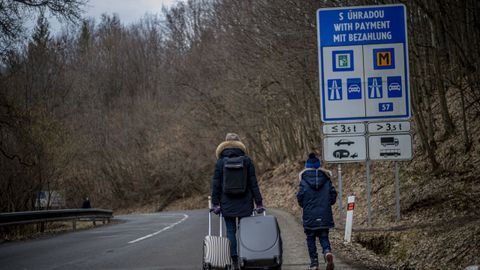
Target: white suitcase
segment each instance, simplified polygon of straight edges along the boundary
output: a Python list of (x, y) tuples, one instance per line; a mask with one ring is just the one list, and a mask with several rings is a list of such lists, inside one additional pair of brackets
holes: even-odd
[[(230, 254), (230, 242), (228, 238), (222, 236), (222, 222), (223, 218), (220, 213), (220, 229), (219, 236), (212, 236), (212, 219), (210, 210), (209, 212), (209, 222), (208, 235), (204, 238), (203, 253), (203, 269), (219, 269), (226, 270), (231, 269), (232, 264)], [(209, 196), (209, 210), (211, 207), (211, 199)]]

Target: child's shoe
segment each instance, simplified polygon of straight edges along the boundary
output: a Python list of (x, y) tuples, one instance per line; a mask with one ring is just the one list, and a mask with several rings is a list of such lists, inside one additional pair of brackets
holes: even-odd
[(334, 270), (333, 255), (331, 252), (327, 252), (325, 255), (326, 266), (326, 270)]
[(318, 258), (311, 258), (311, 262), (310, 265), (308, 269), (311, 270), (319, 270), (318, 263), (319, 265), (318, 260)]

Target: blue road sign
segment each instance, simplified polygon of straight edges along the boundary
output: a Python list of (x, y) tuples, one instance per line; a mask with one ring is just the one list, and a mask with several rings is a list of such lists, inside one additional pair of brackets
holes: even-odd
[(347, 80), (347, 98), (350, 99), (361, 99), (362, 97), (362, 90), (361, 79), (359, 78), (350, 78), (348, 79)]
[(388, 97), (391, 98), (395, 98), (402, 97), (402, 81), (401, 76), (390, 76), (388, 77), (387, 78), (387, 85)]
[(338, 100), (342, 100), (342, 86), (341, 79), (335, 79), (331, 80), (328, 80), (328, 99), (334, 101)]
[(407, 30), (406, 17), (406, 7), (402, 4), (388, 5), (350, 7), (318, 9), (317, 14), (317, 19), (319, 54), (319, 70), (321, 118), (323, 122), (356, 121), (399, 118), (404, 119), (409, 119), (411, 115), (410, 107)]
[(384, 103), (379, 103), (379, 112), (388, 112), (393, 111), (393, 106), (394, 106), (392, 102), (388, 102)]

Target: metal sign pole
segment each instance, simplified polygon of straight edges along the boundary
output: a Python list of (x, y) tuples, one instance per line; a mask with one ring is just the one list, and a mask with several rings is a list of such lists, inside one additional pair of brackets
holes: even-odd
[(339, 195), (338, 202), (339, 200), (340, 217), (342, 221), (343, 219), (343, 212), (344, 210), (342, 204), (343, 200), (342, 189), (342, 173), (341, 164), (338, 164), (338, 187)]
[(371, 186), (370, 167), (370, 162), (368, 159), (366, 162), (366, 169), (367, 187), (367, 199), (368, 215), (368, 219), (367, 223), (370, 227), (371, 223)]
[(400, 192), (399, 173), (399, 166), (397, 161), (395, 161), (395, 188), (396, 206), (396, 221), (398, 222), (400, 219)]

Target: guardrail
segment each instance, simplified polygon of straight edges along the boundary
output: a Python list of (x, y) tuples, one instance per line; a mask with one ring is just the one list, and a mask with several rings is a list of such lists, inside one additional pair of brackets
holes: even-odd
[(90, 208), (88, 209), (68, 209), (54, 210), (32, 211), (18, 212), (4, 213), (0, 213), (0, 226), (19, 225), (34, 223), (71, 220), (72, 222), (73, 230), (76, 230), (76, 224), (77, 220), (87, 220), (92, 221), (95, 226), (95, 221), (109, 222), (113, 215), (113, 210)]

